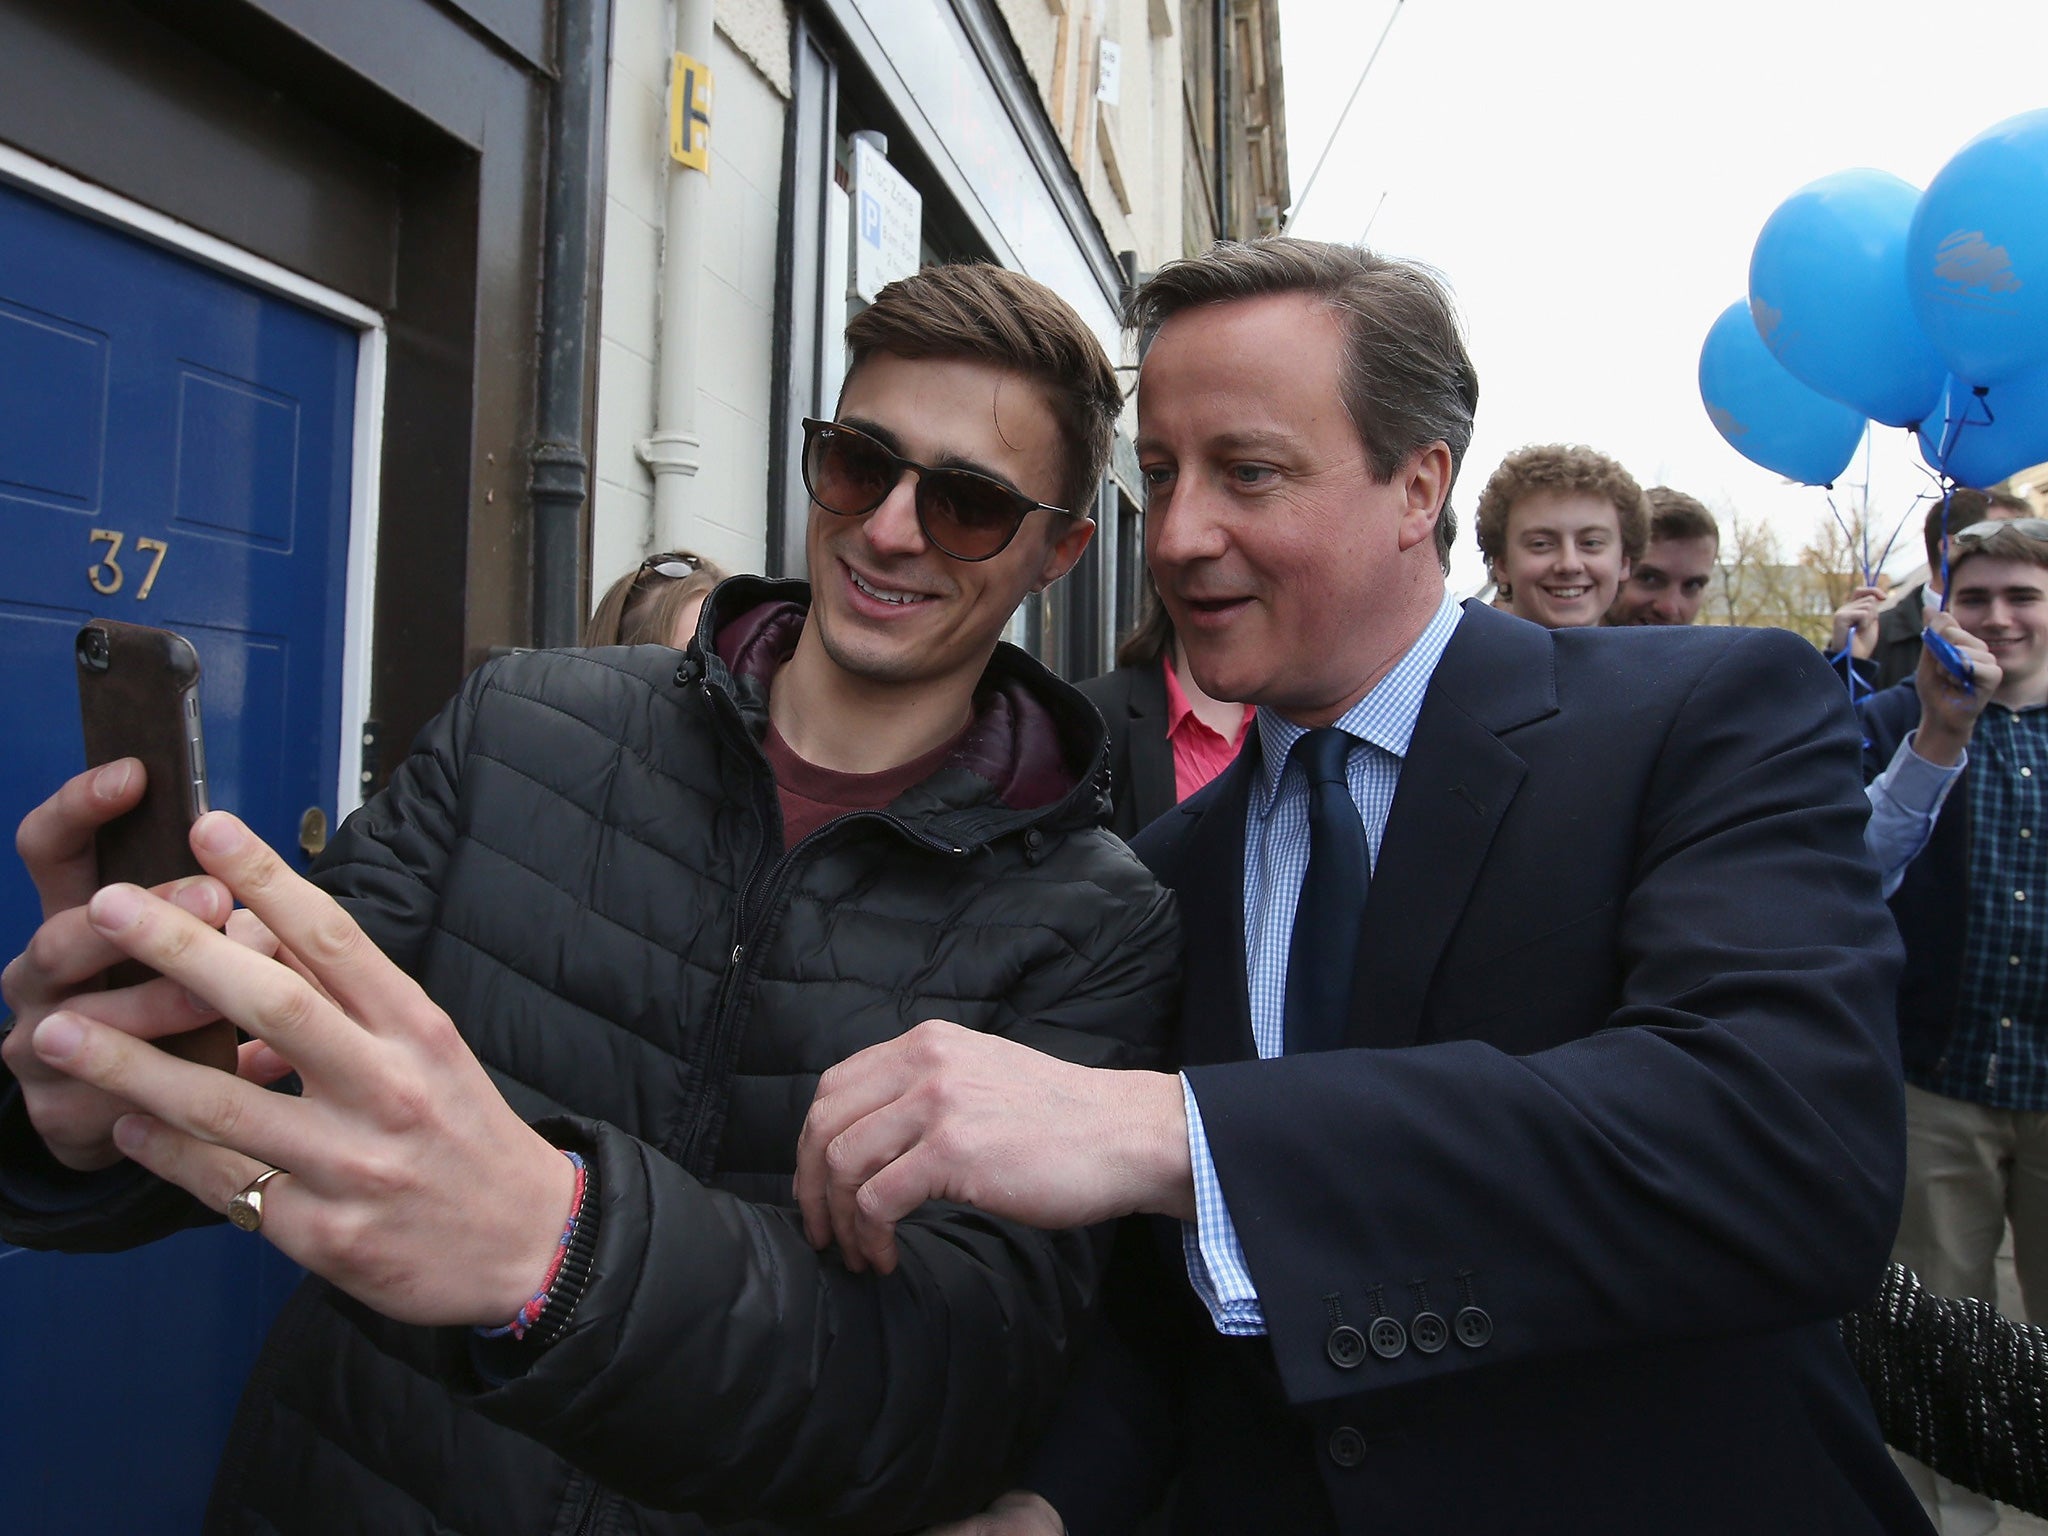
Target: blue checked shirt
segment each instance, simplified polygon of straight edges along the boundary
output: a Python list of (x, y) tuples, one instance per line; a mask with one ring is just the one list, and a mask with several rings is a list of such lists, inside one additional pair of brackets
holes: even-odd
[[(1289, 761), (1291, 750), (1306, 730), (1261, 707), (1256, 716), (1262, 755), (1260, 775), (1252, 786), (1245, 830), (1243, 916), (1250, 1013), (1255, 1045), (1261, 1060), (1282, 1055), (1285, 984), (1294, 916), (1309, 858), (1309, 797), (1305, 770)], [(1396, 666), (1335, 724), (1356, 739), (1345, 762), (1348, 787), (1361, 815), (1375, 867), (1402, 765), (1430, 681), (1462, 613), (1447, 592), (1435, 615)], [(1194, 1092), (1182, 1074), (1198, 1218), (1182, 1230), (1190, 1282), (1223, 1334), (1246, 1336), (1266, 1333), (1263, 1311), (1222, 1192)]]
[(1978, 721), (1971, 743), (1971, 771), (1965, 783), (1971, 817), (1968, 914), (1960, 1004), (1949, 1044), (1935, 1072), (1915, 1085), (1934, 1092), (1998, 1109), (2048, 1112), (2048, 909), (2048, 708), (2014, 711), (1993, 702)]

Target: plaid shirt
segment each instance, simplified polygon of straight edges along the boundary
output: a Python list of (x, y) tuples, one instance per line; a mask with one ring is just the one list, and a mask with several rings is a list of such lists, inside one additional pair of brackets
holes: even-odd
[(1993, 702), (1978, 722), (1971, 744), (1971, 767), (1964, 780), (1971, 820), (1968, 911), (1962, 985), (1955, 1027), (1933, 1074), (1912, 1074), (1917, 1086), (1951, 1097), (2006, 1110), (2048, 1111), (2048, 813), (2048, 707), (2014, 711)]
[[(1243, 909), (1250, 1014), (1255, 1047), (1263, 1060), (1283, 1053), (1285, 984), (1294, 918), (1309, 857), (1309, 800), (1306, 773), (1289, 755), (1306, 730), (1261, 707), (1256, 716), (1262, 757), (1246, 814)], [(1402, 766), (1431, 678), (1463, 612), (1447, 593), (1421, 634), (1390, 672), (1335, 724), (1356, 738), (1346, 760), (1347, 785), (1363, 819), (1371, 859), (1376, 862)], [(1198, 1220), (1183, 1226), (1183, 1244), (1191, 1285), (1208, 1308), (1220, 1333), (1242, 1336), (1266, 1333), (1263, 1311), (1217, 1176), (1195, 1094), (1182, 1075)]]

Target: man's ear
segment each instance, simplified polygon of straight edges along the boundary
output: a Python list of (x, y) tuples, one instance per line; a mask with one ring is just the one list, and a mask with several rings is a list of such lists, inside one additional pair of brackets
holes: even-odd
[(1417, 451), (1396, 472), (1395, 478), (1403, 493), (1403, 506), (1398, 534), (1398, 547), (1404, 552), (1424, 542), (1433, 542), (1436, 523), (1449, 492), (1452, 480), (1452, 463), (1449, 448), (1443, 441), (1437, 441)]
[(1092, 519), (1070, 517), (1062, 519), (1067, 526), (1049, 542), (1034, 590), (1041, 591), (1065, 575), (1078, 562), (1094, 536), (1096, 525)]

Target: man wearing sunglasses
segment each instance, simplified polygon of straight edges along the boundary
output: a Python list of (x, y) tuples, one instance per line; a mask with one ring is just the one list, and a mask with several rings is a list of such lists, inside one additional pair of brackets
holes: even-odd
[[(1155, 1060), (1178, 979), (1172, 903), (1099, 821), (1106, 796), (1102, 721), (1079, 694), (997, 638), (1024, 596), (1061, 577), (1082, 553), (1122, 391), (1101, 346), (1067, 304), (1033, 281), (992, 267), (936, 267), (892, 285), (847, 329), (851, 368), (834, 421), (805, 424), (811, 584), (735, 578), (716, 589), (689, 645), (522, 654), (480, 670), (383, 792), (347, 821), (308, 885), (225, 814), (201, 821), (193, 845), (210, 874), (160, 900), (124, 886), (94, 894), (91, 829), (136, 801), (135, 765), (75, 780), (25, 822), (20, 841), (50, 918), (4, 982), (16, 1018), (0, 1092), (0, 1234), (36, 1247), (124, 1247), (224, 1212), (315, 1272), (271, 1335), (220, 1471), (212, 1527), (228, 1532), (702, 1532), (718, 1527), (897, 1532), (976, 1508), (1005, 1484), (1051, 1411), (1098, 1286), (1093, 1242), (934, 1201), (907, 1222), (896, 1273), (849, 1267), (807, 1245), (789, 1194), (798, 1129), (819, 1075), (856, 1049), (942, 1017), (1096, 1069)], [(239, 1082), (146, 1045), (218, 1012), (249, 1031)], [(141, 989), (90, 990), (124, 952), (168, 977)], [(259, 1088), (296, 1069), (300, 1098)]]
[[(1899, 1032), (1906, 1079), (1907, 1184), (1894, 1256), (1936, 1294), (1997, 1302), (1996, 1258), (2009, 1223), (2019, 1285), (2029, 1318), (2048, 1318), (2048, 912), (2048, 797), (2048, 520), (2023, 517), (1980, 521), (1948, 535), (1947, 611), (1992, 657), (1989, 676), (1981, 676), (1968, 764), (1890, 902), (1907, 954), (1898, 990)], [(1887, 763), (1910, 732), (1922, 738), (1952, 726), (1924, 705), (1910, 683), (1876, 694), (1862, 706), (1868, 769)], [(1999, 1523), (1991, 1502), (1914, 1465), (1908, 1476), (1941, 1531), (1985, 1532)]]
[(1472, 432), (1479, 388), (1447, 291), (1430, 272), (1354, 249), (1283, 239), (1235, 244), (1162, 268), (1131, 300), (1145, 350), (1137, 396), (1148, 562), (1204, 690), (1259, 705), (1255, 729), (1233, 767), (1134, 841), (1179, 901), (1187, 955), (1176, 1072), (1089, 1073), (962, 1030), (877, 1045), (827, 1074), (806, 1124), (797, 1185), (811, 1235), (880, 1265), (902, 1262), (888, 1224), (936, 1190), (1051, 1226), (1136, 1211), (1158, 1218), (1121, 1233), (1112, 1341), (1096, 1351), (1028, 1486), (981, 1528), (1078, 1536), (1131, 1531), (1164, 1493), (1169, 1536), (1256, 1532), (1727, 1536), (1734, 1532), (1914, 1533), (1926, 1525), (1887, 1454), (1834, 1320), (1875, 1294), (1896, 1221), (1904, 1155), (1891, 1003), (1897, 945), (1865, 855), (1857, 734), (1845, 694), (1812, 646), (1779, 630), (1543, 628), (1446, 595), (1452, 485)]

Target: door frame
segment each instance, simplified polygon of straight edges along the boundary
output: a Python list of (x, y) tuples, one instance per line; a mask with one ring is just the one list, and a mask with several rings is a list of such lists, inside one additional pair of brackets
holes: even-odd
[(366, 773), (365, 731), (371, 718), (373, 628), (387, 335), (383, 317), (371, 308), (270, 261), (94, 183), (90, 183), (0, 141), (0, 180), (24, 186), (83, 216), (172, 251), (271, 294), (302, 305), (357, 331), (358, 345), (350, 468), (350, 523), (346, 561), (341, 668), (340, 752), (335, 767), (335, 826), (361, 804)]

